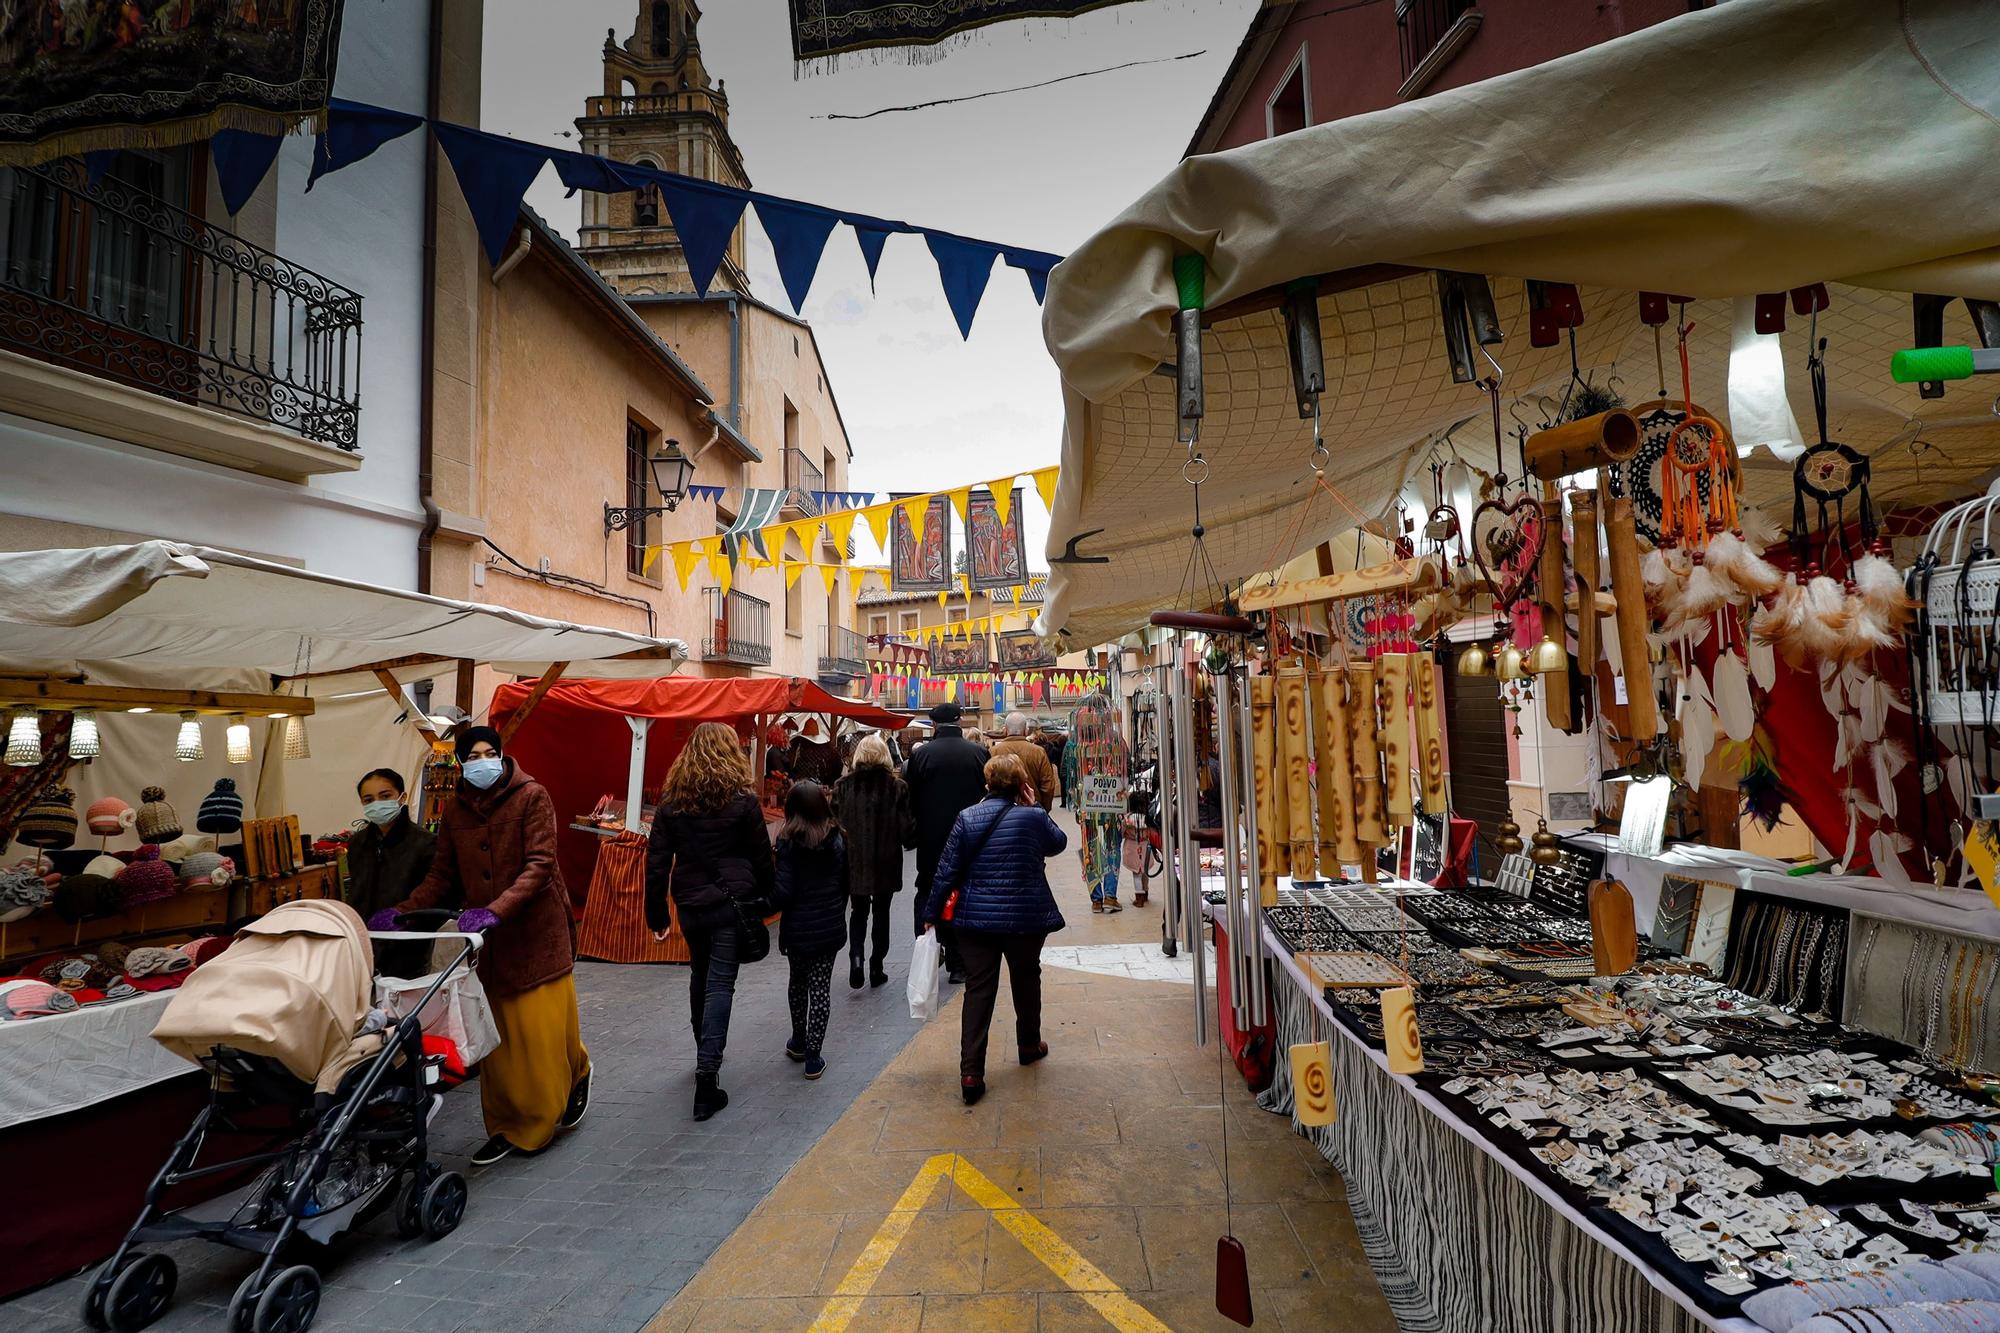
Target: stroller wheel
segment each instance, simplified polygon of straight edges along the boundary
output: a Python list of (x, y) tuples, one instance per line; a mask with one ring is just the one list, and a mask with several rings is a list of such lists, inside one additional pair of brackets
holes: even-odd
[(98, 1269), (86, 1291), (82, 1312), (83, 1321), (93, 1330), (106, 1330), (109, 1326), (105, 1313), (105, 1299), (117, 1275), (142, 1256), (139, 1251), (128, 1251), (115, 1267), (109, 1260)]
[(321, 1282), (316, 1270), (306, 1265), (297, 1265), (278, 1272), (258, 1298), (252, 1319), (252, 1333), (302, 1333), (311, 1327), (320, 1304)]
[(421, 1207), (422, 1226), (431, 1240), (441, 1239), (456, 1228), (463, 1216), (467, 1202), (468, 1190), (464, 1177), (456, 1172), (446, 1172), (433, 1181), (424, 1192)]
[(422, 1206), (427, 1187), (440, 1175), (440, 1168), (434, 1163), (426, 1163), (414, 1170), (399, 1192), (396, 1205), (396, 1232), (401, 1239), (412, 1239), (424, 1233)]
[(161, 1253), (143, 1253), (135, 1256), (120, 1270), (103, 1299), (103, 1313), (107, 1326), (116, 1333), (133, 1333), (157, 1320), (171, 1302), (177, 1282), (177, 1267), (171, 1259)]
[(256, 1305), (262, 1290), (257, 1284), (261, 1266), (247, 1273), (234, 1292), (227, 1308), (226, 1326), (231, 1333), (250, 1333)]

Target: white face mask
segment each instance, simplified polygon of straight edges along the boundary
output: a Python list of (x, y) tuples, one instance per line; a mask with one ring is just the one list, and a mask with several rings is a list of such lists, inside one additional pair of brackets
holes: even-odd
[(362, 805), (363, 817), (378, 827), (385, 826), (396, 818), (403, 808), (401, 801), (389, 799), (366, 802)]
[(501, 776), (505, 764), (501, 757), (486, 757), (467, 760), (462, 767), (462, 773), (465, 779), (477, 788), (484, 789), (490, 788)]

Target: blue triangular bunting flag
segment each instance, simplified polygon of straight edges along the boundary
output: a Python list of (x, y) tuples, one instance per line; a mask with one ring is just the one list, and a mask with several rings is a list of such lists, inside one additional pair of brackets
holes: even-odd
[(772, 246), (782, 281), (795, 312), (801, 314), (819, 262), (838, 215), (828, 210), (760, 197), (756, 200), (758, 217)]
[(1041, 252), (1009, 249), (1003, 252), (1007, 263), (1022, 270), (1026, 275), (1038, 305), (1044, 303), (1049, 272), (1061, 257)]
[(280, 149), (283, 137), (235, 129), (222, 129), (209, 140), (210, 155), (226, 210), (232, 217), (241, 211), (267, 174)]
[(424, 122), (422, 116), (334, 98), (329, 104), (326, 129), (316, 138), (313, 162), (306, 188), (308, 192), (320, 176), (343, 168), (366, 158), (383, 145), (421, 126)]
[(946, 298), (964, 338), (969, 338), (970, 329), (998, 251), (996, 247), (937, 232), (925, 232), (925, 239), (937, 263)]
[(505, 253), (526, 192), (547, 161), (548, 149), (440, 122), (434, 129), (456, 176), (490, 264), (497, 266)]
[(860, 249), (867, 267), (873, 291), (877, 269), (889, 234), (886, 230), (864, 226), (858, 223), (851, 223)]
[(698, 295), (704, 297), (724, 258), (749, 196), (733, 190), (710, 188), (684, 178), (662, 174), (657, 178), (662, 197), (689, 266), (689, 274)]
[(579, 189), (602, 193), (620, 193), (638, 188), (647, 183), (639, 178), (633, 166), (604, 157), (569, 151), (557, 151), (549, 155), (568, 194), (574, 195)]

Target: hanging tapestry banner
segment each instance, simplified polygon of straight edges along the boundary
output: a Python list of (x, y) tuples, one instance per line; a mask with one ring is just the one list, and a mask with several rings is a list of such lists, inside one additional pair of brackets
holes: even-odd
[(1029, 630), (1002, 633), (998, 637), (998, 668), (1005, 671), (1054, 666), (1057, 660), (1052, 643)]
[(953, 587), (951, 545), (950, 499), (943, 495), (933, 495), (924, 507), (924, 522), (921, 537), (914, 535), (908, 509), (898, 503), (891, 512), (892, 526), (890, 568), (890, 587), (897, 592), (943, 592)]
[(223, 129), (277, 136), (325, 114), (333, 87), (343, 0), (296, 0), (262, 5), (215, 0), (147, 4), (27, 3), (0, 5), (0, 64), (9, 74), (0, 84), (0, 165), (28, 165), (66, 155), (123, 148), (166, 147), (210, 138)]
[(935, 674), (943, 675), (985, 671), (991, 668), (989, 640), (983, 633), (969, 640), (947, 639), (931, 649), (929, 670)]
[(1020, 492), (1017, 487), (1012, 492), (1004, 519), (991, 493), (975, 493), (969, 497), (966, 518), (966, 542), (972, 587), (981, 590), (1022, 585), (1028, 581)]
[(862, 49), (935, 45), (953, 35), (993, 23), (1026, 18), (1067, 18), (1128, 0), (907, 0), (903, 3), (884, 4), (879, 0), (789, 0), (794, 60), (804, 62)]

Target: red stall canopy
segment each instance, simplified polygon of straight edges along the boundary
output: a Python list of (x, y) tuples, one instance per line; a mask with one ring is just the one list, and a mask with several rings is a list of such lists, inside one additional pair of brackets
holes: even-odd
[[(599, 835), (571, 828), (607, 794), (623, 797), (627, 790), (634, 733), (625, 718), (653, 718), (646, 749), (642, 786), (656, 790), (695, 726), (705, 721), (745, 725), (758, 718), (796, 712), (827, 714), (870, 727), (901, 729), (910, 719), (864, 701), (837, 697), (812, 681), (786, 677), (718, 679), (665, 677), (653, 679), (565, 679), (554, 682), (529, 710), (507, 743), (508, 753), (549, 791), (561, 823), (558, 858), (574, 907), (581, 912), (597, 856)], [(499, 686), (491, 707), (491, 722), (503, 732), (537, 687), (533, 681)]]

